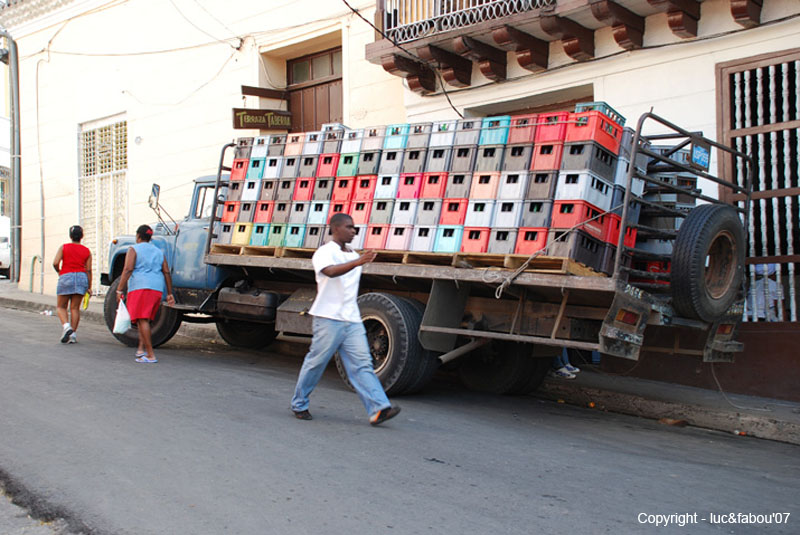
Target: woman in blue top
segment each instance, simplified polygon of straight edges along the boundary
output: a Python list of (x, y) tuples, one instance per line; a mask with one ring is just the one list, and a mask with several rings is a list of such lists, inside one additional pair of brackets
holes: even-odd
[(136, 355), (136, 361), (142, 363), (153, 363), (158, 362), (153, 352), (150, 323), (156, 317), (166, 289), (167, 306), (173, 306), (175, 302), (172, 292), (172, 282), (167, 262), (162, 251), (150, 242), (153, 231), (148, 225), (141, 225), (136, 232), (136, 244), (127, 251), (124, 268), (117, 291), (117, 303), (127, 294), (126, 304), (132, 321), (137, 323), (139, 334), (139, 343)]

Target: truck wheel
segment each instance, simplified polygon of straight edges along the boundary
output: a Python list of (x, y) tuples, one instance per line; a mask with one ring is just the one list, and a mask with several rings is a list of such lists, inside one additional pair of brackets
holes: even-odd
[(265, 347), (274, 341), (277, 335), (273, 324), (267, 324), (237, 320), (217, 319), (216, 324), (218, 332), (225, 342), (234, 347), (253, 349), (259, 349)]
[(531, 357), (532, 347), (528, 344), (517, 343), (497, 340), (486, 346), (479, 348), (463, 361), (459, 369), (459, 375), (463, 385), (471, 390), (499, 394), (507, 394), (518, 393), (527, 383), (536, 365), (536, 359)]
[[(421, 356), (418, 368), (413, 379), (404, 392), (406, 394), (416, 393), (423, 389), (430, 381), (435, 373), (438, 369), (440, 362), (437, 354), (431, 351), (425, 349), (420, 346)], [(419, 333), (419, 326), (421, 323), (425, 308), (424, 304), (414, 299), (404, 299), (407, 305), (411, 308), (411, 312), (414, 316), (414, 320), (416, 325), (416, 332)]]
[(693, 209), (682, 224), (674, 243), (671, 280), (673, 305), (677, 313), (686, 317), (712, 322), (724, 314), (736, 300), (740, 293), (743, 279), (745, 252), (745, 233), (737, 211), (728, 205), (706, 204)]
[(533, 345), (533, 366), (527, 378), (512, 394), (526, 395), (535, 392), (540, 386), (549, 372), (552, 368), (553, 358), (561, 353), (562, 349), (556, 347), (540, 345)]
[[(416, 376), (423, 350), (417, 338), (419, 323), (406, 301), (394, 295), (382, 293), (369, 293), (359, 297), (358, 302), (367, 335), (375, 372), (388, 395), (395, 395), (403, 393)], [(352, 388), (338, 352), (335, 359), (338, 372), (347, 385)]]
[[(153, 348), (164, 344), (174, 336), (180, 327), (182, 320), (181, 314), (176, 310), (163, 305), (156, 316), (155, 320), (151, 322), (151, 334)], [(122, 335), (113, 333), (113, 329), (117, 306), (116, 299), (116, 291), (119, 285), (119, 277), (112, 282), (105, 297), (104, 304), (104, 317), (107, 327), (114, 337), (122, 343), (131, 347), (138, 347), (138, 331), (135, 325), (129, 331)]]

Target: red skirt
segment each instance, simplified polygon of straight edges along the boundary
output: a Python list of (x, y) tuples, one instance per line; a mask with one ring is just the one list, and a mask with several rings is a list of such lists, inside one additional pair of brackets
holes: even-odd
[(133, 290), (127, 294), (126, 305), (132, 321), (143, 319), (154, 320), (161, 305), (162, 297), (162, 292), (149, 289)]

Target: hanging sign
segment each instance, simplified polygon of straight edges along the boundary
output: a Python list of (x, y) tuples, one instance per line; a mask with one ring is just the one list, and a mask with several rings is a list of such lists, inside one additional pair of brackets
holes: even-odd
[(290, 112), (282, 110), (270, 109), (251, 109), (233, 108), (233, 125), (234, 129), (267, 129), (290, 130), (292, 125), (292, 117)]

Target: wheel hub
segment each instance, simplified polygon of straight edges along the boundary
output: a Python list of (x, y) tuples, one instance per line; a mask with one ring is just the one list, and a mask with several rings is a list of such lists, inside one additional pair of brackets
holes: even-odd
[(710, 245), (706, 258), (705, 280), (707, 289), (710, 296), (715, 299), (720, 299), (725, 295), (736, 274), (736, 249), (735, 240), (732, 234), (727, 231), (721, 231), (715, 236)]

